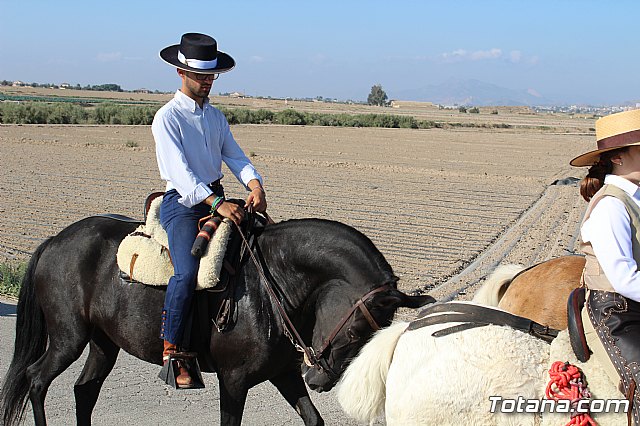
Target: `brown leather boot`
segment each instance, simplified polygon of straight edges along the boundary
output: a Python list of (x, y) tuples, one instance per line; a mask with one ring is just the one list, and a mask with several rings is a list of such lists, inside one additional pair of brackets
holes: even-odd
[[(175, 377), (177, 388), (190, 388), (194, 386), (193, 380), (189, 374), (188, 370), (184, 365), (183, 361), (179, 360), (174, 360), (175, 364), (178, 369), (179, 374)], [(176, 353), (177, 349), (175, 345), (164, 339), (163, 362), (163, 366), (170, 360), (170, 355)]]

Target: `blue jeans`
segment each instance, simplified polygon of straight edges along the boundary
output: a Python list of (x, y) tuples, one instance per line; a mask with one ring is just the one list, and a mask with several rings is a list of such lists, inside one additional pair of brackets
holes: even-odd
[[(176, 345), (181, 345), (185, 326), (190, 310), (195, 288), (200, 259), (191, 255), (191, 249), (198, 232), (198, 220), (210, 214), (210, 207), (204, 203), (188, 208), (178, 202), (180, 196), (176, 190), (170, 190), (164, 194), (160, 210), (160, 221), (168, 236), (169, 249), (174, 268), (174, 274), (169, 280), (166, 293), (162, 317), (162, 327), (160, 337)], [(221, 187), (216, 191), (216, 195), (224, 196), (224, 192)]]

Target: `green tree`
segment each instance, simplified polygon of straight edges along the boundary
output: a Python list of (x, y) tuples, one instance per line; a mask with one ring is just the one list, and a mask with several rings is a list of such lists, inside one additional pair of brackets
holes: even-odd
[(380, 84), (375, 84), (377, 85), (372, 86), (371, 91), (367, 99), (367, 103), (370, 105), (374, 105), (383, 106), (387, 105), (387, 101), (388, 99), (387, 95)]

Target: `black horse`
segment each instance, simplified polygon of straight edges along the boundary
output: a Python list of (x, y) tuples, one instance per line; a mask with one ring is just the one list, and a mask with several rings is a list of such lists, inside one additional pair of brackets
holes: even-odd
[[(409, 296), (396, 289), (397, 278), (381, 253), (367, 237), (353, 228), (337, 222), (302, 218), (267, 226), (255, 240), (252, 250), (258, 262), (244, 261), (235, 289), (237, 304), (234, 327), (222, 333), (212, 328), (210, 342), (193, 350), (214, 360), (219, 382), (221, 425), (240, 425), (248, 389), (264, 381), (270, 380), (307, 425), (324, 423), (310, 399), (305, 384), (318, 391), (331, 390), (350, 361), (371, 335), (376, 325), (388, 326), (398, 306), (415, 308), (434, 301), (431, 296)], [(88, 425), (102, 385), (115, 364), (120, 347), (140, 360), (162, 365), (162, 341), (159, 337), (164, 289), (129, 283), (122, 279), (115, 261), (118, 244), (138, 225), (103, 217), (90, 217), (74, 223), (39, 246), (30, 261), (19, 296), (14, 355), (0, 394), (0, 405), (5, 426), (12, 426), (23, 418), (27, 394), (31, 402), (36, 425), (46, 425), (44, 398), (52, 381), (79, 358), (88, 343), (91, 351), (74, 388), (77, 424)], [(302, 357), (285, 333), (285, 323), (276, 303), (263, 284), (265, 274), (273, 284), (274, 292), (303, 342), (316, 349), (324, 343), (325, 350), (317, 352), (316, 366), (301, 376)], [(361, 304), (365, 309), (351, 309)]]

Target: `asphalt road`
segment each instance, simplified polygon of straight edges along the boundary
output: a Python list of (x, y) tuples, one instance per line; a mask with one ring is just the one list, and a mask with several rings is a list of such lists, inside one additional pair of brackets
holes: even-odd
[[(206, 389), (196, 390), (176, 390), (169, 387), (157, 378), (159, 367), (139, 360), (122, 351), (116, 365), (104, 385), (93, 416), (94, 425), (165, 425), (172, 424), (209, 425), (219, 423), (219, 397), (216, 375), (205, 374)], [(303, 425), (302, 421), (273, 386), (268, 381), (250, 390), (242, 424), (251, 425)], [(53, 426), (62, 425), (67, 426), (75, 423), (75, 404), (73, 396), (73, 385), (80, 373), (86, 357), (87, 350), (83, 356), (53, 382), (46, 398), (46, 409), (48, 424)], [(3, 381), (12, 358), (15, 335), (16, 315), (15, 301), (0, 298), (0, 380)], [(328, 425), (357, 425), (345, 417), (340, 408), (334, 391), (322, 394), (311, 391), (311, 398)], [(29, 404), (25, 424), (34, 424)]]

